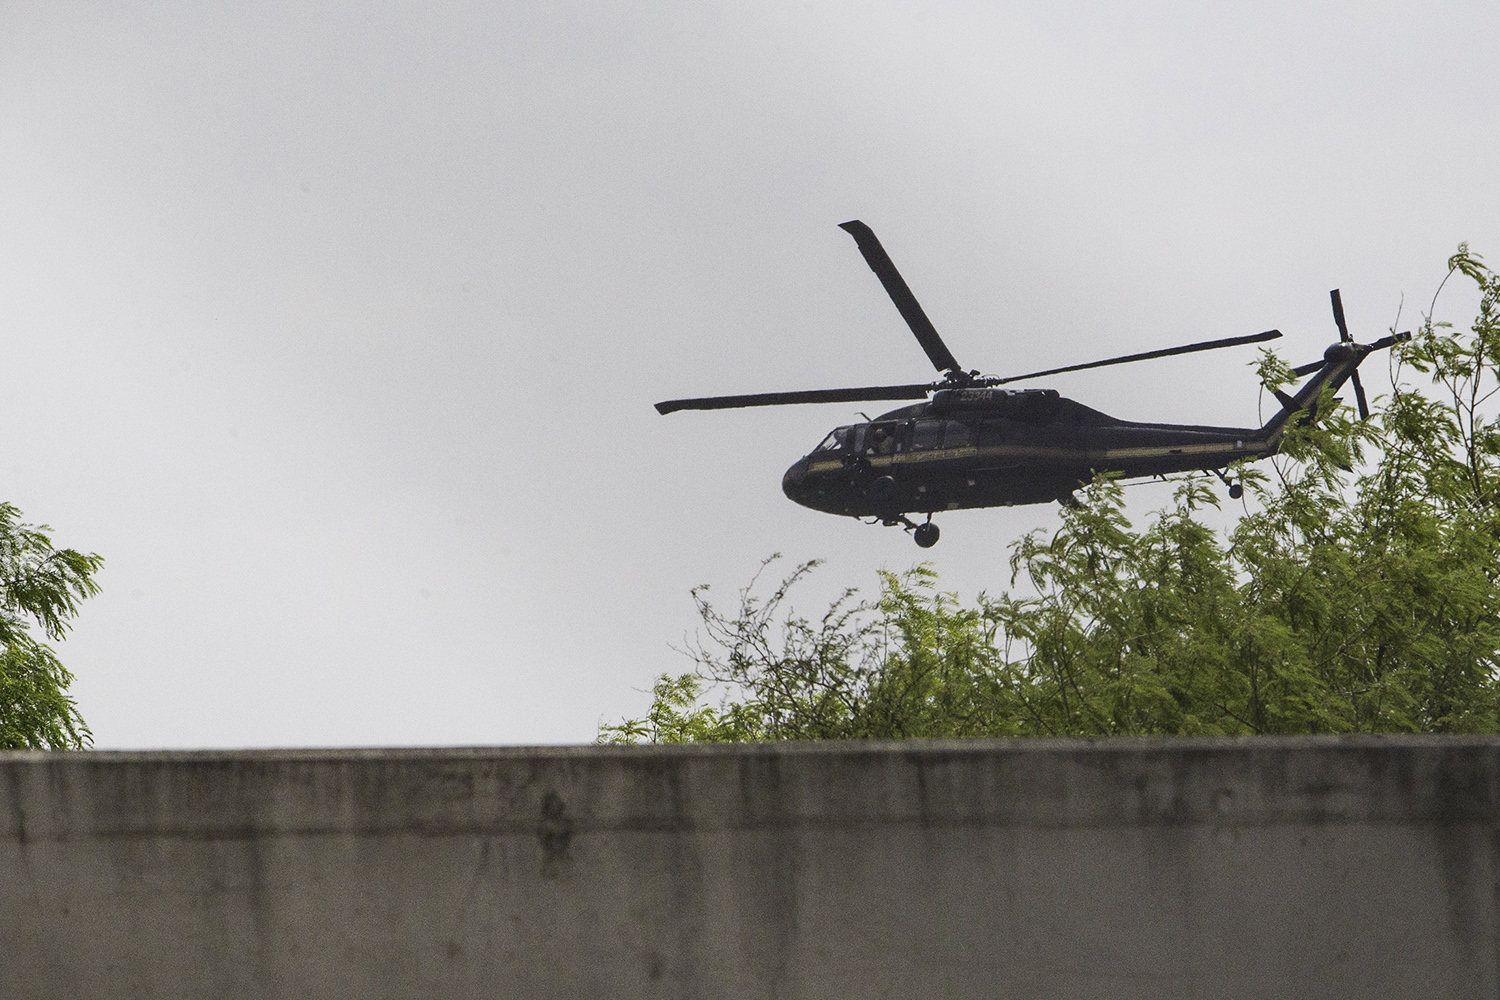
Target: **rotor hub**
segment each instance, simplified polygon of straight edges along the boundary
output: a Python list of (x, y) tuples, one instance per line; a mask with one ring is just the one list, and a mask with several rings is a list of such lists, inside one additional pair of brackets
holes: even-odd
[(1338, 364), (1359, 359), (1361, 355), (1360, 346), (1352, 342), (1341, 341), (1330, 345), (1325, 351), (1324, 356), (1325, 362), (1331, 364)]

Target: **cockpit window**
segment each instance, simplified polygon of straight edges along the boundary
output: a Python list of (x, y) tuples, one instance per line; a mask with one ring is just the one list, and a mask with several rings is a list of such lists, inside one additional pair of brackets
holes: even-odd
[(847, 439), (849, 427), (841, 427), (833, 431), (820, 443), (814, 452), (825, 452), (836, 451), (843, 447)]

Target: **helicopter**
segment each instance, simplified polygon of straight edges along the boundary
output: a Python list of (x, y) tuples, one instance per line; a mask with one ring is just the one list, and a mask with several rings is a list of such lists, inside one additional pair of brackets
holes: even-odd
[[(1058, 502), (1076, 506), (1075, 491), (1102, 473), (1136, 481), (1190, 471), (1214, 472), (1226, 485), (1231, 500), (1243, 496), (1243, 485), (1228, 478), (1230, 463), (1265, 458), (1278, 452), (1290, 418), (1302, 412), (1314, 419), (1321, 395), (1352, 381), (1361, 420), (1370, 414), (1357, 366), (1371, 353), (1410, 338), (1410, 333), (1392, 334), (1369, 344), (1357, 344), (1347, 330), (1339, 289), (1329, 292), (1340, 340), (1328, 347), (1319, 361), (1292, 369), (1298, 377), (1313, 375), (1295, 394), (1273, 389), (1281, 408), (1259, 429), (1129, 421), (1113, 417), (1047, 389), (1007, 389), (1000, 386), (1051, 375), (1269, 341), (1283, 336), (1278, 329), (1003, 377), (964, 370), (942, 340), (873, 231), (860, 220), (842, 223), (941, 377), (936, 382), (677, 399), (654, 404), (658, 413), (793, 404), (924, 399), (830, 432), (817, 447), (786, 470), (781, 487), (790, 500), (812, 509), (906, 529), (923, 549), (936, 544), (940, 533), (932, 515), (948, 510)], [(912, 521), (910, 514), (926, 514), (924, 523)]]

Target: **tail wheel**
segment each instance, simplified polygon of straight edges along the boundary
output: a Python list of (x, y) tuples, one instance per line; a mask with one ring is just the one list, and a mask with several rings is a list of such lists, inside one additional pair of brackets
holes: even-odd
[(917, 545), (924, 548), (929, 548), (936, 544), (940, 535), (939, 527), (930, 521), (916, 527), (914, 531), (914, 539)]

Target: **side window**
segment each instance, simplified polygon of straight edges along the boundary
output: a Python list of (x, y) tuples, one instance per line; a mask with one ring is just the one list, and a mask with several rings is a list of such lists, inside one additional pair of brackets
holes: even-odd
[(972, 446), (973, 442), (970, 426), (961, 422), (949, 421), (946, 425), (944, 440), (945, 447), (951, 448)]
[(912, 451), (927, 451), (934, 450), (942, 446), (944, 422), (936, 420), (917, 420), (914, 425), (912, 432), (911, 447)]
[(890, 455), (903, 450), (904, 425), (892, 423), (867, 424), (861, 448), (856, 449), (867, 455)]

